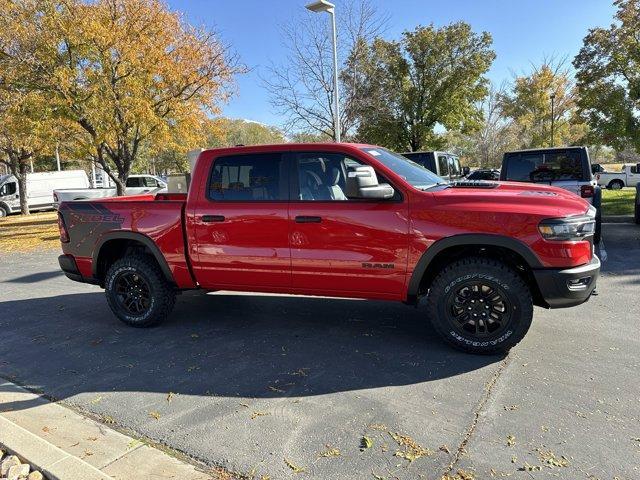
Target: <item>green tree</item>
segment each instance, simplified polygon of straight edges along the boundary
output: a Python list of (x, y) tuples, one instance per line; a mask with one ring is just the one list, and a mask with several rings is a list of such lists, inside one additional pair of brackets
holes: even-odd
[(491, 48), (492, 40), (489, 33), (475, 34), (469, 25), (463, 22), (457, 22), (441, 28), (420, 26), (412, 31), (405, 31), (400, 41), (388, 41), (381, 38), (376, 39), (362, 51), (362, 44), (357, 57), (352, 57), (348, 61), (358, 62), (360, 79), (352, 79), (344, 84), (357, 85), (361, 93), (357, 96), (360, 100), (355, 107), (358, 121), (357, 136), (359, 140), (375, 143), (396, 149), (414, 151), (441, 145), (444, 140), (433, 131), (438, 124), (448, 129), (464, 131), (476, 128), (481, 118), (476, 102), (482, 99), (487, 93), (487, 81), (484, 77), (496, 55)]
[(283, 134), (278, 128), (253, 121), (240, 119), (236, 119), (220, 118), (215, 121), (217, 128), (209, 132), (207, 139), (207, 146), (212, 147), (218, 147), (240, 145), (249, 145), (272, 144), (285, 143), (286, 140)]
[(580, 112), (589, 125), (591, 138), (620, 150), (631, 147), (640, 152), (640, 35), (640, 0), (617, 0), (613, 3), (617, 6), (616, 22), (607, 29), (601, 28), (591, 29), (583, 41), (583, 46), (573, 62), (575, 68), (580, 97), (578, 101)]
[(552, 107), (551, 97), (554, 96), (553, 120), (555, 145), (569, 145), (581, 140), (586, 132), (586, 125), (580, 122), (576, 114), (576, 100), (577, 92), (572, 78), (563, 61), (556, 61), (551, 59), (543, 61), (542, 65), (533, 67), (532, 72), (516, 77), (511, 87), (510, 91), (502, 93), (499, 97), (503, 114), (514, 121), (521, 148), (551, 147)]

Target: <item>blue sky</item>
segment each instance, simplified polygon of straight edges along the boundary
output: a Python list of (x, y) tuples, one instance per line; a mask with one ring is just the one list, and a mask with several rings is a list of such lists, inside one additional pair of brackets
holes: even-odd
[[(397, 39), (402, 31), (431, 23), (440, 26), (459, 20), (467, 21), (476, 32), (487, 31), (493, 35), (493, 47), (497, 55), (488, 77), (497, 84), (512, 79), (512, 72), (521, 73), (528, 70), (531, 62), (539, 63), (544, 56), (569, 56), (569, 61), (577, 53), (589, 28), (596, 26), (609, 26), (615, 11), (610, 0), (396, 0), (392, 1), (372, 0), (377, 9), (389, 15), (391, 19), (384, 37)], [(272, 110), (265, 90), (261, 87), (259, 75), (270, 62), (281, 63), (286, 55), (280, 36), (279, 26), (296, 15), (311, 0), (168, 0), (172, 9), (183, 12), (190, 23), (207, 25), (216, 29), (226, 43), (230, 44), (241, 60), (251, 71), (237, 79), (237, 93), (224, 108), (223, 113), (228, 117), (249, 119), (275, 125), (281, 124), (281, 120)], [(339, 16), (341, 0), (334, 0)]]

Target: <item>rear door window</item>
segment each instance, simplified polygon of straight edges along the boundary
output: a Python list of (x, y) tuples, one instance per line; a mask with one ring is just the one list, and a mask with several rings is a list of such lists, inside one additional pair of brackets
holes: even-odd
[(126, 183), (126, 187), (133, 188), (142, 187), (142, 178), (138, 177), (132, 177), (128, 178)]
[(209, 183), (209, 199), (223, 201), (275, 201), (288, 200), (288, 183), (286, 179), (286, 168), (287, 163), (281, 153), (270, 153), (266, 154), (252, 154), (221, 157), (215, 160), (212, 170)]

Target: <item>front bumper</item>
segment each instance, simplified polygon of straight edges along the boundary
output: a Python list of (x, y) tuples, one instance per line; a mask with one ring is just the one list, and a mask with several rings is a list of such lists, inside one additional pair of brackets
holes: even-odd
[(599, 258), (594, 254), (592, 260), (587, 264), (569, 269), (534, 269), (533, 273), (543, 299), (546, 304), (549, 308), (564, 308), (579, 305), (587, 301), (595, 288), (601, 265)]

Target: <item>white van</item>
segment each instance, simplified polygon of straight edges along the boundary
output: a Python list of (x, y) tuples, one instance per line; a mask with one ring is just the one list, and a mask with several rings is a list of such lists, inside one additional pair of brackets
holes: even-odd
[[(27, 173), (27, 189), (28, 203), (30, 210), (43, 210), (53, 208), (54, 199), (53, 194), (54, 189), (71, 188), (85, 188), (89, 187), (89, 181), (87, 175), (84, 170), (69, 170), (63, 171)], [(0, 217), (16, 212), (20, 212), (20, 202), (17, 177), (10, 175), (2, 175), (0, 178)]]

